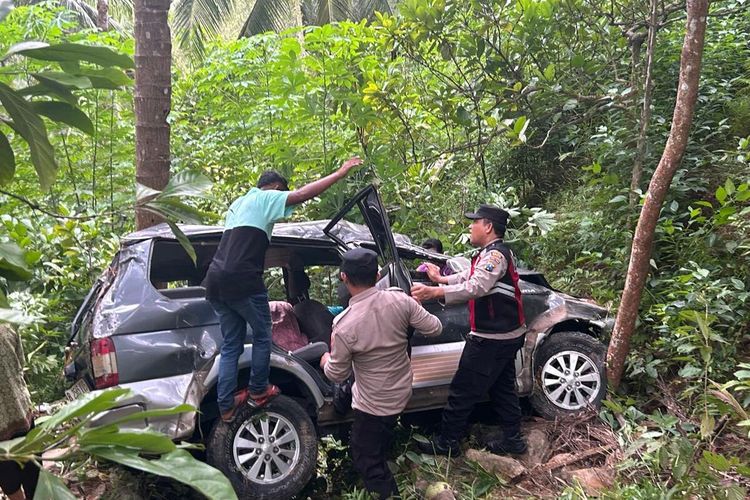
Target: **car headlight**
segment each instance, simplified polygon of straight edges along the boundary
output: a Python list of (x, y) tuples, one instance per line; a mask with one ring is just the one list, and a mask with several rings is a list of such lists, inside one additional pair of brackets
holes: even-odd
[(616, 317), (612, 316), (609, 316), (603, 319), (590, 322), (596, 326), (600, 328), (603, 333), (610, 333), (613, 329), (615, 323)]

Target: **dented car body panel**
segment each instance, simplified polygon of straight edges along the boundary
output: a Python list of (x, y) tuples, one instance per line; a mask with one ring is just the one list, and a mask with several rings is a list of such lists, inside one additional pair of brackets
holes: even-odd
[[(108, 339), (115, 359), (107, 358), (118, 374), (118, 385), (132, 389), (134, 395), (97, 423), (103, 423), (127, 414), (188, 403), (201, 410), (204, 419), (215, 416), (215, 387), (220, 356), (221, 334), (217, 316), (204, 296), (200, 282), (219, 243), (224, 228), (213, 226), (180, 226), (196, 250), (197, 262), (185, 264), (186, 255), (167, 226), (163, 224), (126, 236), (115, 259), (94, 286), (73, 322), (66, 371), (68, 379), (82, 381), (92, 390), (96, 387), (91, 345), (97, 340)], [(575, 323), (597, 337), (611, 329), (612, 320), (607, 310), (593, 303), (553, 290), (540, 274), (522, 270), (520, 283), (528, 326), (525, 345), (517, 357), (517, 388), (520, 395), (528, 395), (534, 388), (534, 352), (539, 345), (562, 325)], [(448, 386), (458, 364), (468, 329), (468, 311), (466, 305), (446, 307), (436, 301), (424, 306), (440, 318), (445, 328), (440, 337), (428, 338), (416, 333), (412, 339), (413, 397), (406, 411), (416, 411), (440, 407), (446, 402)], [(368, 227), (340, 220), (330, 229), (338, 238), (329, 238), (324, 231), (330, 220), (299, 223), (280, 223), (275, 225), (265, 265), (287, 269), (318, 265), (337, 266), (342, 251), (340, 240), (351, 246), (377, 247)], [(271, 358), (272, 380), (278, 376), (296, 384), (296, 398), (305, 401), (308, 410), (320, 426), (348, 419), (332, 411), (333, 387), (321, 374), (315, 363), (309, 363), (275, 346)], [(190, 437), (196, 429), (199, 415), (192, 412), (176, 416), (132, 422), (133, 427), (151, 426), (175, 438)], [(392, 240), (401, 259), (422, 259), (446, 263), (450, 257), (427, 252), (403, 235), (394, 234)], [(249, 372), (252, 346), (247, 344), (239, 362), (241, 372)], [(388, 278), (392, 268), (378, 286), (388, 286), (403, 279)], [(171, 287), (161, 285), (178, 282), (181, 286)]]

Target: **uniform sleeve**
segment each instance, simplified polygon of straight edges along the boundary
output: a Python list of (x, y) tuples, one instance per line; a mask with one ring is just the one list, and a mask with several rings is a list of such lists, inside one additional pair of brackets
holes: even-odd
[(475, 266), (474, 274), (464, 282), (450, 285), (444, 287), (446, 305), (460, 303), (487, 295), (490, 290), (497, 281), (505, 275), (508, 266), (506, 260), (502, 253), (496, 250), (491, 250), (482, 256)]
[(458, 273), (452, 274), (446, 276), (448, 281), (447, 284), (449, 285), (453, 285), (467, 281), (468, 277), (469, 277), (470, 269), (466, 269)]
[(352, 353), (341, 333), (334, 328), (332, 336), (331, 355), (324, 367), (324, 372), (327, 378), (332, 381), (337, 383), (345, 381), (350, 375), (352, 371)]
[(265, 216), (268, 222), (273, 223), (290, 216), (294, 210), (294, 206), (287, 206), (286, 202), (290, 192), (286, 191), (267, 190), (263, 194), (265, 199), (263, 205), (265, 209)]
[(413, 299), (407, 296), (406, 299), (407, 300), (410, 314), (409, 323), (416, 331), (425, 336), (436, 336), (441, 333), (443, 327), (439, 319), (434, 315), (430, 313)]

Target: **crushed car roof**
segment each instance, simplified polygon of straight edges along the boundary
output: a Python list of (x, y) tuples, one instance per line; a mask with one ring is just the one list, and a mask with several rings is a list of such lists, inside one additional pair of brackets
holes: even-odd
[[(290, 238), (323, 240), (329, 242), (333, 241), (322, 231), (331, 220), (316, 220), (318, 221), (283, 223), (276, 223), (273, 230), (273, 238)], [(345, 242), (366, 241), (372, 242), (373, 238), (367, 226), (342, 220), (334, 227), (332, 232)], [(127, 235), (123, 239), (123, 244), (131, 244), (136, 242), (155, 238), (164, 239), (176, 239), (170, 228), (165, 222)], [(178, 226), (188, 238), (196, 238), (222, 234), (224, 230), (222, 226), (188, 225), (179, 224)], [(411, 239), (405, 235), (394, 233), (395, 242), (399, 245), (412, 246)]]

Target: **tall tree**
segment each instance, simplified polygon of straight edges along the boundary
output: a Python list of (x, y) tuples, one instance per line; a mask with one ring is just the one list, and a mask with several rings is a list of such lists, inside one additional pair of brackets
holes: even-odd
[(631, 337), (635, 327), (641, 298), (649, 270), (649, 265), (657, 222), (662, 205), (674, 175), (681, 161), (687, 145), (697, 99), (708, 10), (709, 0), (687, 0), (687, 26), (681, 56), (677, 96), (670, 133), (660, 161), (652, 177), (634, 235), (629, 265), (621, 301), (607, 355), (608, 379), (615, 388), (619, 386), (623, 372), (625, 359), (629, 351)]
[(105, 31), (109, 31), (109, 5), (108, 0), (97, 0), (97, 26), (100, 30)]
[[(168, 21), (170, 0), (135, 0), (135, 80), (136, 158), (136, 181), (140, 184), (156, 190), (162, 190), (169, 180), (170, 166), (170, 127), (167, 120), (171, 105), (171, 36)], [(161, 221), (159, 217), (142, 208), (136, 208), (136, 227), (139, 229), (153, 225)]]

